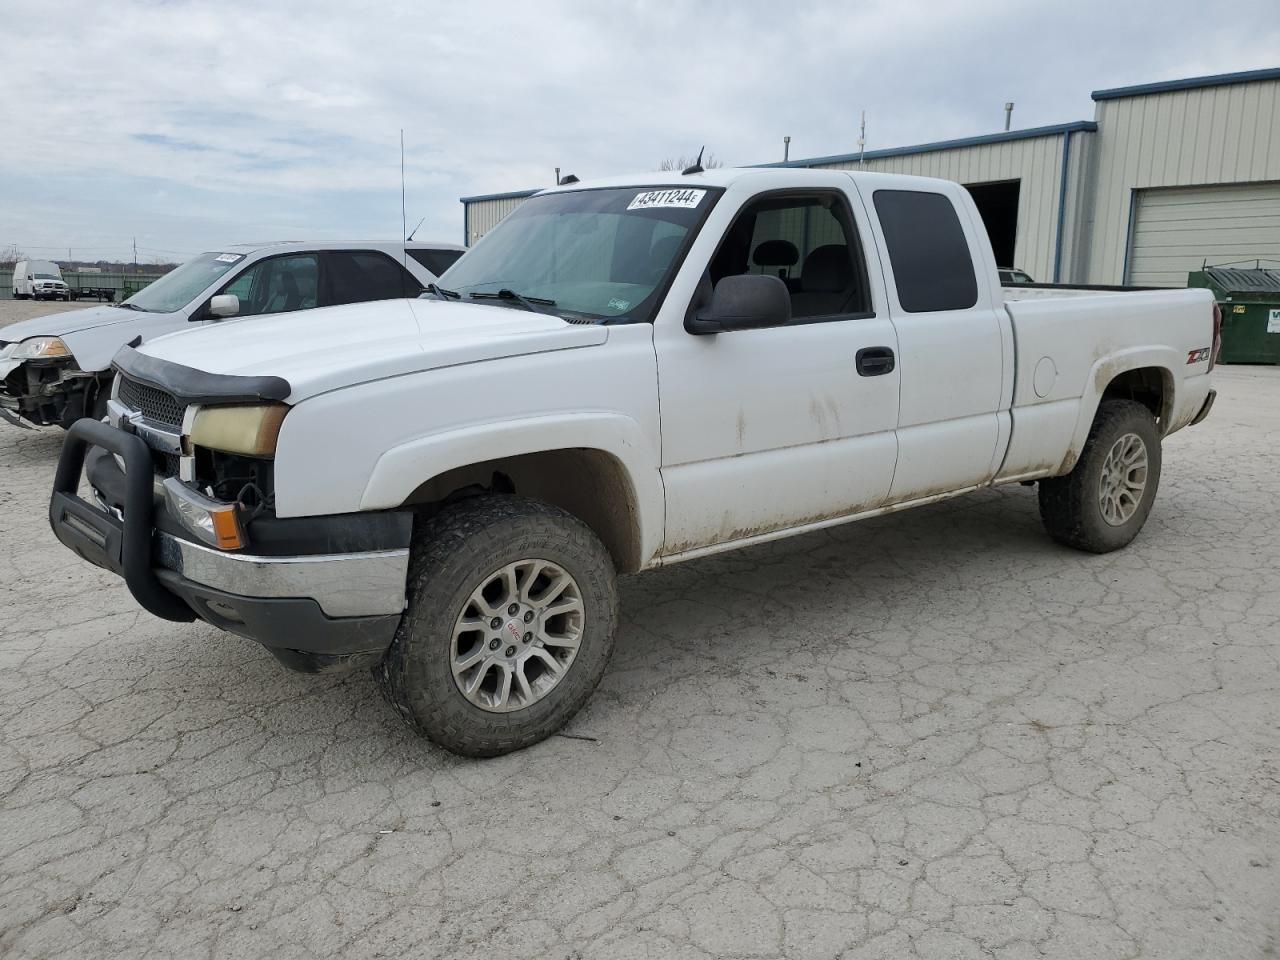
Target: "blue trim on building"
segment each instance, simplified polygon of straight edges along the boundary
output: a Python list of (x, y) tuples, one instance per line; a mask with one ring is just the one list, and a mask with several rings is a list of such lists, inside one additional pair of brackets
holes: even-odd
[(459, 201), (465, 204), (476, 202), (527, 198), (541, 192), (541, 188), (537, 189), (461, 197)]
[(1064, 132), (1061, 160), (1060, 185), (1058, 203), (1053, 273), (1053, 283), (1060, 282), (1066, 212), (1065, 205), (1067, 196), (1069, 177), (1070, 143), (1071, 132)]
[(752, 165), (758, 168), (802, 168), (834, 163), (854, 163), (860, 159), (871, 160), (941, 151), (981, 145), (1060, 135), (1078, 131), (1097, 132), (1097, 124), (1092, 121), (1077, 121), (1068, 123), (977, 136), (908, 146), (867, 151), (863, 154), (855, 153)]
[(1257, 70), (1189, 78), (1092, 91), (1091, 97), (1094, 101), (1098, 101), (1209, 87), (1233, 85), (1259, 81), (1280, 79), (1280, 68), (1267, 68)]
[[(861, 157), (868, 160), (909, 155), (1027, 139), (1068, 134), (1074, 132), (1096, 132), (1098, 128), (1094, 121), (1076, 121), (1067, 123), (908, 146), (867, 151)], [(861, 155), (854, 153), (788, 161), (748, 165), (749, 168), (766, 168), (783, 167), (802, 168), (831, 163), (857, 162)], [(540, 189), (460, 197), (460, 201), (465, 205), (478, 202), (528, 198), (543, 191)]]

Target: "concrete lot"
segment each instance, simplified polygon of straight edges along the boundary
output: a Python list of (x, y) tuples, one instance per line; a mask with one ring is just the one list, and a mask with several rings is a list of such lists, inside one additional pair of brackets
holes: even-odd
[(1168, 441), (1159, 501), (1145, 531), (1129, 550), (1096, 558), (1058, 548), (1041, 533), (1033, 490), (1016, 486), (627, 580), (617, 655), (600, 691), (563, 736), (506, 759), (464, 762), (413, 737), (393, 718), (367, 675), (315, 678), (287, 673), (256, 645), (199, 625), (169, 625), (140, 612), (116, 579), (75, 559), (53, 541), (44, 514), (61, 433), (0, 428), (0, 956), (17, 957), (411, 957), (683, 958), (1268, 958), (1280, 947), (1280, 370), (1227, 368), (1212, 418)]
[(8, 324), (34, 317), (103, 305), (102, 303), (91, 301), (69, 301), (0, 300), (0, 330)]

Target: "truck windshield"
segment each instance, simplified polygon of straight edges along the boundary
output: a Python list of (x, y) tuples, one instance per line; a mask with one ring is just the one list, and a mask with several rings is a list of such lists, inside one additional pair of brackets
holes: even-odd
[(245, 254), (209, 252), (199, 255), (159, 278), (120, 304), (132, 309), (150, 312), (170, 313), (185, 307), (212, 283), (230, 271), (245, 259)]
[(531, 198), (509, 215), (441, 277), (439, 285), (470, 300), (473, 294), (486, 303), (520, 305), (518, 298), (494, 298), (500, 289), (511, 291), (530, 301), (554, 302), (547, 312), (629, 321), (650, 319), (658, 296), (681, 253), (721, 192), (717, 187), (628, 187), (556, 193)]

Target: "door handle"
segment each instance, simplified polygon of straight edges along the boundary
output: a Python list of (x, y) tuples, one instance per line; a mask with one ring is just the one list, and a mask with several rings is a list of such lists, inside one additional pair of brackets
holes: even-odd
[(854, 361), (858, 375), (866, 377), (877, 376), (891, 373), (895, 368), (895, 355), (891, 347), (867, 347), (858, 350)]

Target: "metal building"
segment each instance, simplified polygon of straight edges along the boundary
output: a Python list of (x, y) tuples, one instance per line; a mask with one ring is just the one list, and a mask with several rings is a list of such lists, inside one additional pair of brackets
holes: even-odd
[[(872, 170), (940, 177), (961, 182), (970, 189), (984, 218), (999, 263), (1024, 269), (1037, 280), (1082, 283), (1184, 286), (1189, 273), (1207, 264), (1280, 259), (1280, 68), (1275, 68), (1094, 91), (1095, 119), (926, 144), (762, 165)], [(536, 190), (464, 198), (466, 244), (470, 245)]]

